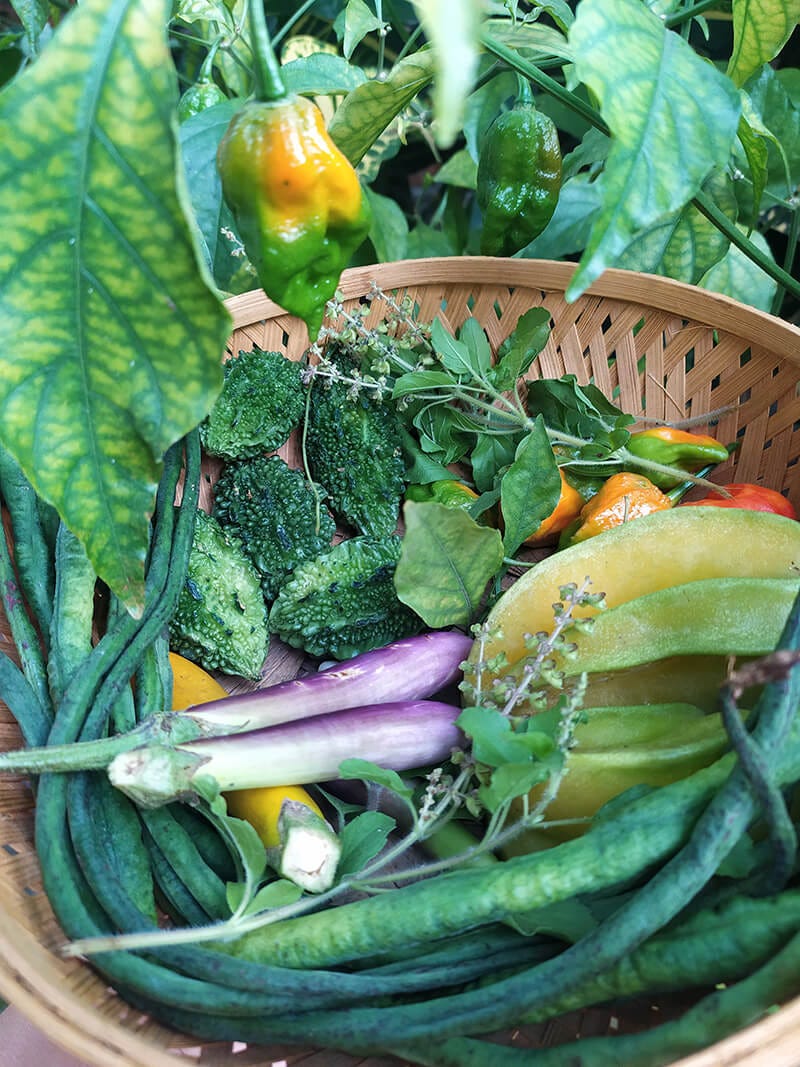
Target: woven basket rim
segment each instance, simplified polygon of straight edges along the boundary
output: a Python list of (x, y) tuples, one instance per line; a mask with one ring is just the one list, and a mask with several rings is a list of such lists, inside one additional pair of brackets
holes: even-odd
[[(730, 297), (663, 276), (609, 267), (586, 291), (584, 296), (609, 298), (658, 309), (719, 328), (727, 315), (734, 317), (736, 333), (754, 343), (780, 350), (783, 357), (800, 365), (800, 327)], [(374, 279), (387, 289), (402, 289), (413, 283), (423, 270), (425, 284), (471, 284), (532, 287), (564, 293), (577, 268), (577, 264), (541, 259), (511, 259), (477, 256), (408, 259), (349, 268), (342, 273), (338, 289), (346, 299), (365, 295)], [(255, 289), (226, 299), (225, 304), (233, 319), (233, 330), (262, 319), (288, 314), (281, 306), (268, 298), (262, 289)], [(783, 349), (795, 342), (796, 347)]]

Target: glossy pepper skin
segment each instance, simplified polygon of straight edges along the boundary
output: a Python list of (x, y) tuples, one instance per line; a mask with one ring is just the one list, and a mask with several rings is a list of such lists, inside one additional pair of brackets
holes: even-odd
[(578, 520), (564, 531), (559, 542), (560, 547), (578, 543), (627, 522), (655, 511), (667, 510), (673, 506), (671, 499), (647, 478), (636, 473), (624, 471), (610, 476), (601, 488), (582, 508)]
[(483, 215), (480, 251), (484, 255), (510, 256), (522, 249), (543, 231), (555, 211), (561, 186), (562, 160), (557, 128), (549, 117), (535, 109), (529, 85), (525, 81), (513, 109), (499, 116), (489, 128), (481, 148), (477, 177), (477, 201)]
[(722, 487), (731, 495), (727, 497), (720, 494), (711, 493), (702, 499), (682, 502), (681, 506), (710, 506), (726, 508), (739, 508), (755, 511), (770, 512), (796, 520), (798, 516), (796, 510), (789, 500), (778, 491), (752, 483), (732, 483)]
[(425, 502), (432, 501), (448, 507), (459, 507), (468, 508), (477, 498), (478, 494), (468, 486), (455, 479), (442, 479), (429, 483), (408, 485), (405, 495), (406, 499), (417, 502)]
[(334, 295), (340, 274), (368, 232), (371, 217), (355, 170), (329, 137), (319, 108), (309, 99), (291, 94), (271, 101), (251, 100), (234, 116), (218, 148), (217, 161), (224, 198), (232, 209), (246, 251), (268, 296), (307, 324), (312, 341), (318, 335), (327, 301)]
[[(728, 448), (711, 436), (696, 434), (670, 427), (664, 426), (633, 433), (626, 446), (629, 452), (637, 457), (677, 467), (686, 471), (694, 471), (709, 464), (721, 463), (729, 457)], [(661, 488), (672, 488), (679, 479), (655, 472), (648, 472), (649, 479)]]
[(201, 79), (187, 89), (181, 96), (178, 106), (178, 118), (180, 122), (184, 122), (188, 119), (215, 105), (226, 101), (227, 97), (223, 91), (216, 83), (209, 79)]
[(526, 539), (525, 543), (530, 546), (536, 546), (557, 539), (558, 535), (578, 518), (586, 502), (584, 497), (567, 478), (563, 470), (559, 468), (559, 472), (561, 479), (561, 493), (556, 507), (547, 518), (542, 521), (536, 531)]

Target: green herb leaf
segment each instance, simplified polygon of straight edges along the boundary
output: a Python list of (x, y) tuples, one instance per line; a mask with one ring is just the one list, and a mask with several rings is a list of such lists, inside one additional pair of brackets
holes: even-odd
[(469, 625), (474, 619), (488, 582), (500, 569), (504, 556), (501, 536), (497, 530), (481, 526), (461, 508), (450, 508), (435, 502), (407, 502), (404, 507), (405, 530), (400, 559), (395, 570), (394, 583), (398, 598), (414, 610), (432, 628)]
[(521, 316), (514, 330), (499, 348), (496, 363), (490, 376), (492, 382), (498, 390), (505, 391), (513, 389), (520, 378), (524, 376), (537, 356), (545, 346), (549, 338), (551, 314), (547, 308), (539, 307), (530, 309)]
[(528, 411), (533, 415), (541, 415), (549, 428), (592, 441), (598, 455), (610, 448), (626, 443), (627, 435), (623, 433), (618, 441), (612, 442), (609, 435), (633, 421), (632, 417), (624, 413), (607, 399), (601, 391), (591, 383), (581, 386), (574, 375), (565, 375), (558, 379), (541, 379), (529, 382), (527, 392)]
[(342, 849), (337, 868), (337, 881), (360, 870), (383, 849), (390, 834), (396, 825), (395, 820), (385, 813), (377, 811), (365, 811), (346, 824), (339, 834)]
[(508, 762), (493, 771), (489, 782), (479, 787), (480, 800), (489, 811), (493, 812), (514, 799), (524, 795), (548, 778), (551, 772), (547, 764), (541, 762), (530, 761), (526, 762)]
[(737, 85), (741, 85), (762, 65), (769, 62), (776, 56), (800, 21), (800, 0), (733, 0), (733, 51), (728, 64), (727, 74)]
[(600, 100), (602, 114), (612, 132), (612, 143), (604, 172), (597, 180), (603, 195), (603, 205), (593, 224), (590, 239), (567, 291), (567, 299), (574, 299), (609, 266), (613, 265), (637, 232), (647, 228), (664, 215), (682, 208), (697, 192), (712, 169), (727, 165), (740, 116), (740, 100), (734, 85), (637, 0), (581, 0), (570, 34), (577, 76)]
[[(442, 365), (458, 377), (470, 380), (475, 376), (480, 376), (489, 365), (491, 355), (487, 342), (484, 349), (475, 348), (474, 328), (470, 333), (465, 322), (460, 339), (456, 339), (437, 317), (431, 326), (431, 343)], [(473, 344), (467, 343), (466, 337), (472, 338)]]
[(501, 486), (501, 506), (504, 526), (503, 541), (506, 555), (512, 557), (520, 546), (556, 508), (561, 494), (561, 479), (547, 432), (542, 417), (537, 415), (533, 428), (519, 444), (513, 462), (503, 476)]
[(343, 95), (366, 82), (368, 78), (362, 69), (338, 55), (319, 51), (310, 55), (297, 58), (282, 64), (281, 73), (287, 91), (305, 95)]
[(378, 784), (392, 791), (405, 799), (410, 799), (413, 795), (413, 790), (407, 785), (396, 771), (384, 768), (365, 760), (355, 758), (351, 758), (342, 762), (339, 767), (339, 776), (343, 779), (355, 779)]
[(457, 724), (472, 741), (472, 754), (477, 761), (497, 769), (505, 764), (521, 763), (537, 757), (541, 751), (550, 752), (553, 747), (552, 738), (536, 731), (516, 732), (508, 717), (501, 712), (489, 707), (468, 707), (463, 710), (457, 720)]
[(251, 898), (247, 898), (247, 886), (240, 882), (226, 884), (226, 899), (232, 912), (240, 911), (243, 916), (271, 910), (293, 904), (303, 896), (303, 891), (301, 887), (287, 879), (279, 878), (260, 888)]
[[(499, 473), (513, 462), (517, 446), (522, 436), (522, 430), (505, 434), (483, 434), (478, 437), (470, 455), (470, 459), (474, 484), (481, 493), (492, 491)], [(499, 491), (496, 498), (499, 499)]]
[(2, 441), (40, 495), (55, 506), (69, 528), (80, 538), (96, 571), (134, 614), (144, 602), (144, 563), (163, 452), (204, 417), (222, 385), (221, 356), (230, 326), (229, 317), (201, 272), (193, 234), (176, 190), (175, 73), (164, 33), (169, 7), (161, 0), (87, 0), (66, 16), (41, 58), (7, 88), (0, 102), (0, 209), (7, 223), (0, 253), (0, 343), (5, 357), (0, 392)]
[(430, 371), (410, 371), (400, 376), (393, 385), (392, 398), (397, 399), (417, 393), (427, 393), (443, 389), (449, 389), (453, 387), (454, 381), (451, 375), (443, 371), (428, 370)]

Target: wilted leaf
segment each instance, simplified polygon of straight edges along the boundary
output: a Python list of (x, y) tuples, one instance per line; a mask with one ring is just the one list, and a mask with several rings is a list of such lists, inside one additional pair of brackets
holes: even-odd
[(83, 544), (96, 571), (133, 611), (141, 607), (149, 522), (163, 452), (204, 417), (221, 386), (220, 360), (230, 319), (210, 287), (184, 214), (184, 192), (176, 181), (175, 106), (178, 88), (164, 33), (169, 7), (160, 0), (86, 0), (66, 18), (42, 57), (7, 88), (0, 101), (0, 208), (6, 223), (0, 254), (0, 338), (4, 362), (0, 391), (0, 436), (40, 495), (53, 504)]
[(434, 67), (433, 54), (423, 50), (396, 63), (386, 78), (370, 80), (348, 94), (337, 109), (328, 127), (330, 135), (342, 152), (354, 165), (358, 163), (389, 124), (432, 80)]
[(570, 35), (577, 77), (600, 99), (602, 114), (613, 135), (604, 173), (596, 180), (604, 198), (579, 265), (567, 291), (568, 298), (574, 299), (608, 267), (613, 265), (636, 233), (649, 228), (662, 217), (682, 208), (698, 191), (710, 172), (727, 164), (741, 114), (739, 96), (731, 81), (702, 59), (678, 34), (672, 32), (637, 0), (581, 0)]
[(762, 65), (771, 61), (783, 47), (800, 20), (800, 0), (733, 0), (733, 49), (727, 69), (728, 76), (738, 85), (742, 85)]
[(454, 625), (469, 625), (473, 620), (488, 582), (501, 566), (503, 558), (502, 538), (497, 530), (480, 526), (462, 508), (450, 508), (434, 502), (417, 503), (407, 502), (404, 507), (405, 531), (401, 556), (395, 571), (394, 582), (399, 599), (417, 612), (430, 627), (439, 628)]

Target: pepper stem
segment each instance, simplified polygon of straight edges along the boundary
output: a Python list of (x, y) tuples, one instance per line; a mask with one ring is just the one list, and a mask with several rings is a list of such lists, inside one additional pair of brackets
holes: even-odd
[(288, 96), (283, 80), (279, 64), (271, 40), (267, 26), (262, 0), (250, 0), (249, 9), (249, 19), (251, 35), (251, 46), (254, 62), (255, 96), (258, 101), (272, 102)]

